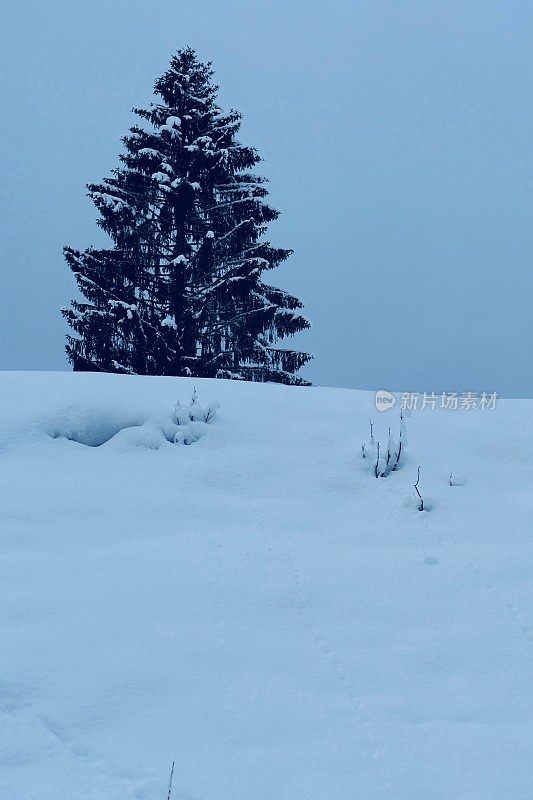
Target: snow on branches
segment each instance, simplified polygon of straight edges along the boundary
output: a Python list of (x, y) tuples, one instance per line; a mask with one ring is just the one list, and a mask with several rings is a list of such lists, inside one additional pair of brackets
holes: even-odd
[(65, 256), (84, 298), (62, 312), (75, 333), (67, 339), (67, 354), (75, 370), (212, 377), (299, 384), (309, 383), (296, 373), (311, 359), (308, 354), (278, 346), (277, 342), (310, 327), (298, 298), (263, 282), (262, 275), (285, 261), (292, 251), (273, 247), (264, 238), (268, 224), (279, 215), (266, 201), (265, 179), (252, 172), (260, 160), (257, 151), (238, 142), (241, 115), (234, 111), (224, 113), (216, 103), (217, 90), (210, 64), (201, 63), (191, 47), (178, 51), (155, 86), (156, 100), (147, 108), (133, 109), (144, 123), (134, 125), (123, 139), (125, 150), (120, 156), (120, 164), (105, 181), (88, 185), (88, 192), (100, 215), (98, 224), (112, 239), (109, 249), (77, 251), (65, 247)]
[(216, 401), (212, 401), (206, 405), (201, 405), (195, 387), (192, 396), (188, 403), (177, 402), (175, 407), (174, 416), (174, 421), (178, 427), (174, 437), (174, 443), (189, 445), (199, 440), (206, 432), (208, 427), (214, 420), (221, 405)]

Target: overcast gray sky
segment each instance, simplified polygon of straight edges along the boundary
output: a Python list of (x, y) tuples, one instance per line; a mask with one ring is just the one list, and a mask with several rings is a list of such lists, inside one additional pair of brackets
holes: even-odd
[(273, 243), (294, 248), (294, 256), (273, 275), (271, 281), (303, 298), (314, 328), (298, 342), (317, 356), (306, 372), (317, 384), (401, 390), (495, 391), (506, 396), (533, 396), (533, 369), (531, 364), (533, 235), (533, 46), (533, 4), (527, 0), (339, 0), (327, 3), (314, 0), (206, 0), (202, 2), (118, 0), (17, 0), (3, 9), (0, 37), (1, 169), (0, 193), (2, 292), (0, 305), (1, 369), (69, 369), (63, 350), (66, 328), (58, 312), (76, 290), (60, 251), (65, 242), (80, 248), (102, 241), (91, 202), (85, 197), (84, 182), (106, 176), (117, 161), (121, 137), (132, 122), (131, 106), (149, 103), (153, 84), (175, 49), (189, 44), (214, 65), (223, 107), (235, 107), (244, 114), (241, 141), (256, 146), (264, 158), (261, 171), (271, 180), (271, 200), (283, 213), (269, 235)]

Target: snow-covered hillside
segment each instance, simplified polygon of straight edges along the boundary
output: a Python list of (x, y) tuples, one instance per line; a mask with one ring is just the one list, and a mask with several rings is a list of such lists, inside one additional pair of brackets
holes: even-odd
[[(192, 380), (55, 373), (2, 373), (1, 380), (0, 451), (0, 799), (5, 800), (165, 800), (171, 762), (175, 760), (173, 800), (531, 800), (533, 789), (533, 402), (500, 402), (494, 411), (422, 411), (406, 419), (409, 444), (400, 471), (377, 480), (361, 465), (360, 443), (368, 438), (368, 418), (375, 418), (378, 437), (398, 420), (395, 410), (377, 415), (370, 392), (195, 380), (200, 400), (216, 399), (222, 404), (217, 418), (191, 446), (170, 443), (175, 431), (171, 418), (176, 400), (191, 397)], [(420, 464), (422, 491), (433, 507), (425, 514), (407, 502)], [(467, 477), (461, 486), (449, 486), (449, 472)]]

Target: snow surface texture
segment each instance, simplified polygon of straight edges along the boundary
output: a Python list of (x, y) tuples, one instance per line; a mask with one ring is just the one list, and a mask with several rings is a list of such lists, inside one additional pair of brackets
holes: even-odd
[[(234, 382), (60, 373), (3, 373), (0, 423), (1, 517), (0, 546), (0, 800), (165, 800), (171, 762), (175, 759), (174, 800), (531, 800), (533, 787), (533, 403), (501, 401), (494, 412), (421, 411), (406, 420), (409, 443), (398, 471), (378, 480), (362, 464), (361, 443), (368, 435), (368, 417), (376, 418), (376, 436), (396, 427), (395, 411), (375, 415), (371, 393)], [(222, 408), (205, 434), (189, 448), (176, 443), (175, 398), (190, 399), (194, 384), (200, 399), (219, 398)], [(409, 503), (418, 465), (422, 466), (420, 488), (431, 500), (431, 511), (422, 513)], [(449, 486), (452, 472), (462, 483)]]

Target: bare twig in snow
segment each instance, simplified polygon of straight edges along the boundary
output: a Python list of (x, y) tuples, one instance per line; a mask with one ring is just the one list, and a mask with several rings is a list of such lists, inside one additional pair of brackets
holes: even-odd
[(401, 455), (402, 449), (402, 435), (400, 430), (399, 439), (398, 452), (397, 450), (395, 461), (391, 471), (396, 471), (398, 467)]
[(419, 503), (418, 510), (420, 511), (424, 511), (424, 502), (419, 490), (418, 487), (419, 482), (420, 478), (420, 467), (418, 467), (417, 481), (414, 485), (414, 488), (417, 494), (419, 499)]
[(175, 763), (173, 760), (172, 764), (169, 782), (169, 784), (167, 796), (167, 800), (171, 800), (173, 775)]
[(390, 472), (391, 452), (390, 445), (391, 447), (391, 429), (389, 426), (388, 431), (387, 456), (385, 466), (381, 474), (381, 477), (387, 477)]

